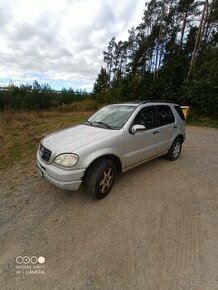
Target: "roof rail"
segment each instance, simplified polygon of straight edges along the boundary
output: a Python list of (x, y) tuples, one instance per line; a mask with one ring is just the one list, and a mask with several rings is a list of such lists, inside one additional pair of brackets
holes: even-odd
[(147, 103), (152, 102), (156, 103), (154, 102), (159, 103), (177, 103), (172, 101), (166, 100), (144, 100), (146, 101), (142, 101), (142, 103)]

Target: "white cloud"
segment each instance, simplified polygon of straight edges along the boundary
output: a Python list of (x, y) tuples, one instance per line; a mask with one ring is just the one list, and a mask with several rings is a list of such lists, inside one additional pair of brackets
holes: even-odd
[(7, 80), (28, 82), (34, 78), (43, 81), (56, 82), (66, 84), (73, 84), (78, 86), (90, 88), (96, 78), (102, 64), (102, 53), (106, 48), (109, 40), (114, 36), (118, 40), (127, 38), (127, 31), (133, 26), (137, 26), (140, 22), (143, 15), (144, 5), (144, 0), (72, 0), (0, 0), (0, 40), (1, 44), (0, 49), (0, 65), (1, 69), (0, 80), (4, 81)]

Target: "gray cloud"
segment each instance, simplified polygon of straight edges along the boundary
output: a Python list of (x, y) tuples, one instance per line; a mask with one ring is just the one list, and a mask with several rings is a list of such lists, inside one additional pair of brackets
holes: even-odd
[[(108, 42), (113, 36), (117, 36), (128, 29), (130, 24), (133, 19), (137, 1), (131, 0), (122, 1), (118, 2), (114, 0), (108, 1), (92, 0), (75, 1), (65, 0), (61, 1), (63, 5), (59, 7), (58, 1), (50, 2), (54, 6), (43, 6), (31, 7), (31, 0), (28, 1), (29, 5), (25, 11), (18, 7), (23, 4), (25, 0), (1, 0), (0, 7), (0, 40), (3, 44), (0, 48), (0, 63), (1, 69), (0, 80), (8, 78), (28, 79), (31, 75), (37, 74), (40, 77), (52, 80), (75, 82), (82, 80), (88, 83), (94, 82), (97, 75), (102, 64), (102, 52), (107, 46)], [(91, 11), (83, 11), (86, 5)], [(13, 8), (13, 2), (16, 2), (17, 8)], [(80, 1), (84, 6), (80, 10)], [(142, 3), (140, 14), (142, 15), (143, 4)], [(32, 0), (32, 5), (36, 2)], [(75, 8), (77, 12), (74, 13)]]

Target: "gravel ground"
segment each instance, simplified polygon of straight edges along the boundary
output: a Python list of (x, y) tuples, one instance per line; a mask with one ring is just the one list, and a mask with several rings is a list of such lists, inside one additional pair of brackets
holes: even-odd
[[(218, 289), (218, 130), (198, 127), (188, 127), (187, 139), (183, 147), (182, 155), (177, 161), (171, 162), (161, 158), (149, 162), (117, 178), (115, 185), (110, 195), (102, 201), (94, 201), (88, 198), (80, 191), (72, 193), (58, 189), (38, 177), (34, 169), (34, 160), (30, 164), (25, 160), (5, 171), (0, 171), (0, 285), (0, 289), (131, 289), (161, 290), (176, 289), (194, 289), (199, 290)], [(17, 256), (37, 257), (32, 259), (32, 263), (20, 264), (15, 261)], [(44, 264), (42, 258), (34, 264), (39, 257), (45, 257)], [(22, 261), (20, 257), (16, 261)]]

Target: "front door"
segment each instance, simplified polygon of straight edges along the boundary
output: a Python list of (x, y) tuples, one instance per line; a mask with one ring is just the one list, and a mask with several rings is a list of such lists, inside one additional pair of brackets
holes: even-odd
[(155, 128), (155, 110), (154, 106), (149, 106), (141, 109), (136, 116), (131, 126), (136, 125), (141, 125), (145, 126), (145, 131), (136, 132), (134, 135), (127, 130), (125, 133), (126, 144), (125, 165), (126, 168), (133, 166), (137, 164), (153, 157), (158, 154), (158, 149), (157, 136)]

